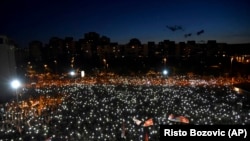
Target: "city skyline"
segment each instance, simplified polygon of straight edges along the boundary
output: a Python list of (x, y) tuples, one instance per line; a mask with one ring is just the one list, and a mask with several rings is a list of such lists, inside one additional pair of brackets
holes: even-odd
[[(76, 1), (37, 1), (35, 2), (26, 0), (21, 2), (19, 1), (12, 0), (8, 1), (4, 1), (1, 7), (1, 13), (4, 13), (3, 21), (0, 25), (1, 28), (0, 33), (9, 37), (22, 47), (27, 47), (29, 43), (34, 40), (38, 40), (48, 44), (50, 38), (55, 37), (63, 38), (68, 37), (72, 37), (76, 40), (83, 38), (85, 33), (92, 32), (96, 32), (103, 36), (109, 37), (112, 42), (116, 42), (120, 44), (126, 44), (133, 38), (137, 38), (143, 43), (150, 41), (159, 42), (167, 39), (178, 42), (185, 42), (189, 40), (193, 40), (197, 42), (204, 41), (213, 40), (224, 43), (249, 43), (250, 39), (250, 30), (248, 27), (250, 24), (250, 13), (248, 8), (249, 4), (246, 0), (236, 1), (237, 0), (221, 1), (184, 1), (180, 0), (176, 1), (121, 1), (117, 2), (111, 1)], [(172, 30), (174, 26), (181, 30)]]

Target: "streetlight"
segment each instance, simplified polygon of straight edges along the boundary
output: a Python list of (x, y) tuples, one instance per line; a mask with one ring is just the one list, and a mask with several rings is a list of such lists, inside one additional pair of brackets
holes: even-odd
[(232, 76), (233, 71), (232, 64), (234, 59), (235, 58), (231, 57), (231, 67), (230, 65), (231, 74)]
[(165, 70), (163, 70), (163, 74), (165, 77), (168, 73), (168, 72), (165, 68)]
[(70, 74), (72, 77), (75, 75), (75, 71), (71, 71)]
[[(76, 75), (75, 71), (71, 71), (70, 74), (72, 77), (72, 79), (74, 79), (74, 85), (77, 85), (76, 84), (76, 78), (74, 78), (75, 76)], [(76, 87), (77, 86), (75, 86), (75, 87)]]
[(82, 78), (85, 77), (85, 71), (82, 70), (81, 72), (81, 76)]
[(164, 66), (165, 67), (166, 67), (166, 63), (167, 59), (166, 57), (163, 58)]
[(103, 61), (104, 65), (104, 69), (105, 73), (107, 73), (108, 65), (107, 61), (104, 57)]
[(17, 89), (21, 86), (21, 84), (19, 80), (16, 79), (11, 82), (11, 87), (16, 90), (15, 91), (15, 92), (17, 96), (17, 104), (19, 102), (18, 99)]
[(55, 68), (55, 72), (57, 75), (57, 60), (54, 60)]
[(105, 70), (107, 66), (107, 62), (106, 59), (103, 59), (104, 67)]
[[(15, 79), (11, 82), (11, 86), (14, 90), (15, 88), (15, 93), (17, 97), (17, 104), (19, 104), (18, 95), (17, 89), (21, 87), (21, 82), (19, 80)], [(17, 125), (18, 124), (19, 127), (20, 116), (19, 118), (20, 114), (18, 113), (17, 117), (18, 121)]]

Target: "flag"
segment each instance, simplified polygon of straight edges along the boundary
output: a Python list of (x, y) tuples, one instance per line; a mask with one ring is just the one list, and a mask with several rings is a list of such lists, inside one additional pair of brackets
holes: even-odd
[(143, 122), (139, 120), (134, 117), (133, 116), (133, 121), (138, 125), (139, 125)]
[(172, 114), (171, 113), (168, 117), (168, 120), (174, 119), (174, 115)]
[(146, 120), (143, 125), (145, 127), (152, 126), (153, 124), (153, 119), (151, 118), (147, 120)]
[(188, 124), (189, 123), (189, 119), (183, 116), (175, 116), (172, 114), (171, 113), (168, 117), (168, 120), (175, 122), (185, 123)]
[(171, 113), (168, 117), (168, 120), (175, 122), (179, 122), (179, 119), (177, 118), (172, 114)]
[(145, 121), (144, 122), (142, 125), (142, 121), (137, 119), (134, 117), (133, 116), (133, 120), (137, 125), (141, 125), (144, 129), (144, 133), (143, 138), (144, 141), (149, 141), (149, 128), (148, 130), (149, 126), (150, 126), (154, 125), (153, 118), (150, 118)]
[(180, 122), (185, 123), (189, 124), (187, 123), (189, 123), (189, 119), (183, 116), (179, 116), (180, 120)]

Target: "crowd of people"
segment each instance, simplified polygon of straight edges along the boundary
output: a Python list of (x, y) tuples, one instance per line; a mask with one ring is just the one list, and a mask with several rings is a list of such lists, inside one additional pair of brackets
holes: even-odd
[(106, 141), (129, 140), (143, 140), (146, 128), (135, 123), (135, 119), (139, 120), (143, 122), (153, 118), (152, 125), (147, 128), (150, 140), (155, 141), (159, 140), (160, 125), (168, 125), (181, 124), (168, 120), (169, 114), (184, 116), (189, 120), (189, 124), (200, 125), (213, 125), (217, 124), (228, 125), (240, 124), (241, 125), (246, 125), (250, 123), (250, 117), (249, 96), (246, 94), (240, 94), (234, 91), (231, 81), (227, 81), (215, 78), (212, 79), (188, 78), (184, 76), (176, 78), (139, 78), (122, 78), (116, 79), (112, 78), (100, 80), (94, 79), (77, 80), (45, 82), (36, 87), (30, 87), (23, 89), (22, 95), (29, 95), (29, 98), (24, 98), (19, 101), (11, 101), (1, 105), (1, 127), (0, 134), (1, 140), (28, 140), (35, 141), (39, 140), (43, 141), (48, 139), (53, 140), (74, 140), (98, 141), (101, 140)]

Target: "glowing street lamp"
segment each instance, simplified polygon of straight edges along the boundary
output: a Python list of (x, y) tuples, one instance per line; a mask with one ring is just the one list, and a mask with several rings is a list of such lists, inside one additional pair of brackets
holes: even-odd
[(104, 67), (106, 70), (108, 68), (108, 64), (106, 59), (103, 59)]
[(168, 73), (168, 72), (165, 68), (165, 70), (163, 70), (163, 74), (165, 77)]
[(21, 85), (20, 81), (16, 79), (11, 82), (11, 86), (14, 90), (15, 88), (15, 92), (17, 96), (17, 103), (18, 101), (18, 97), (17, 90)]
[(163, 58), (164, 66), (165, 67), (166, 67), (166, 63), (167, 59), (166, 57)]
[(76, 79), (73, 78), (75, 77), (76, 74), (75, 71), (71, 71), (69, 74), (73, 77), (71, 78), (74, 79), (74, 84), (75, 86), (76, 84)]
[(75, 76), (75, 71), (71, 71), (70, 74), (72, 77)]
[(231, 57), (231, 65), (230, 70), (232, 75), (233, 69), (232, 68), (232, 64), (234, 59), (235, 58)]
[(81, 77), (85, 77), (85, 71), (81, 71)]
[(11, 83), (11, 87), (15, 89), (18, 89), (21, 85), (20, 81), (18, 80), (13, 80)]

